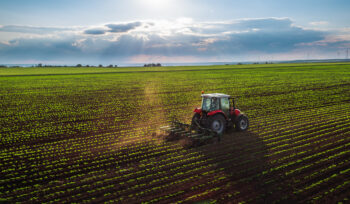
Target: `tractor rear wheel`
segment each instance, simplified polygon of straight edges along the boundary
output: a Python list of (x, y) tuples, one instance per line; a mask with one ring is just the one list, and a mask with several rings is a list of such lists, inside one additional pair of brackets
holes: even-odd
[(210, 121), (210, 126), (211, 130), (212, 130), (218, 134), (220, 134), (220, 135), (224, 133), (226, 128), (226, 121), (224, 117), (222, 115), (218, 114), (213, 116), (212, 117)]
[(248, 129), (249, 125), (249, 121), (247, 116), (245, 115), (240, 115), (237, 119), (235, 124), (236, 130), (241, 131), (246, 131)]

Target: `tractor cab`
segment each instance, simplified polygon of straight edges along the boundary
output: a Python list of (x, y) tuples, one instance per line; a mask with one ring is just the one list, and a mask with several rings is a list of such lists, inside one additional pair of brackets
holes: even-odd
[(202, 94), (202, 105), (200, 110), (206, 113), (209, 113), (213, 111), (219, 112), (218, 111), (222, 112), (225, 116), (227, 118), (238, 115), (240, 114), (240, 110), (235, 107), (235, 105), (234, 98), (229, 95), (217, 93), (213, 93), (215, 94)]
[(211, 94), (202, 94), (202, 105), (201, 110), (207, 113), (211, 112), (212, 111), (216, 111), (220, 110), (227, 116), (229, 116), (230, 105), (230, 101), (229, 100), (230, 96), (225, 94), (215, 93)]

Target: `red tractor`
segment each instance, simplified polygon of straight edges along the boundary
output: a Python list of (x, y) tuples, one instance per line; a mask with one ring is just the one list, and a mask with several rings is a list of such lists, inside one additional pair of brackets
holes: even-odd
[(194, 127), (194, 126), (207, 128), (210, 129), (218, 134), (223, 134), (228, 127), (235, 127), (239, 131), (243, 131), (247, 130), (249, 126), (249, 122), (248, 117), (235, 107), (234, 98), (229, 95), (218, 93), (212, 93), (210, 94), (202, 94), (202, 104), (201, 108), (196, 108), (194, 111), (195, 113), (193, 117), (191, 126)]
[(164, 139), (170, 140), (183, 139), (186, 141), (184, 146), (195, 146), (200, 144), (204, 144), (214, 138), (217, 138), (219, 142), (221, 137), (227, 128), (231, 127), (235, 127), (239, 131), (244, 131), (248, 129), (249, 124), (248, 117), (235, 107), (234, 98), (228, 95), (219, 93), (205, 94), (204, 95), (202, 91), (202, 107), (194, 110), (195, 113), (192, 119), (191, 125), (183, 123), (176, 121), (174, 121), (169, 125), (161, 127), (160, 129), (168, 134)]

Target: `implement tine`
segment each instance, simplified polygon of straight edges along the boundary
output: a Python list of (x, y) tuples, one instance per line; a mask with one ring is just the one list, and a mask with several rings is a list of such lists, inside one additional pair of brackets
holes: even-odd
[(180, 128), (173, 128), (175, 129), (171, 129), (169, 132), (173, 134), (177, 134), (175, 133), (179, 132), (184, 130)]
[(169, 130), (176, 128), (173, 126), (163, 126), (159, 128), (161, 129), (159, 130), (167, 131), (171, 131)]
[(183, 129), (187, 129), (190, 128), (190, 125), (176, 121), (173, 121), (173, 125), (177, 127), (179, 127)]
[(183, 130), (183, 131), (176, 132), (175, 134), (183, 136), (187, 133), (189, 132), (187, 130)]
[(197, 138), (202, 137), (207, 135), (203, 133), (199, 134), (195, 133), (195, 134), (188, 135), (188, 137), (195, 138)]

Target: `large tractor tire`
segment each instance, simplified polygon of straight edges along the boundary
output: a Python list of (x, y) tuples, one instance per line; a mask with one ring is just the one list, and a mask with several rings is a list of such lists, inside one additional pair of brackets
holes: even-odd
[(249, 125), (249, 121), (247, 116), (245, 115), (242, 115), (238, 116), (238, 117), (235, 123), (235, 127), (237, 131), (246, 131), (248, 129)]
[(213, 116), (212, 117), (210, 121), (210, 129), (217, 133), (221, 135), (222, 134), (225, 132), (226, 126), (226, 120), (223, 115), (218, 114)]

